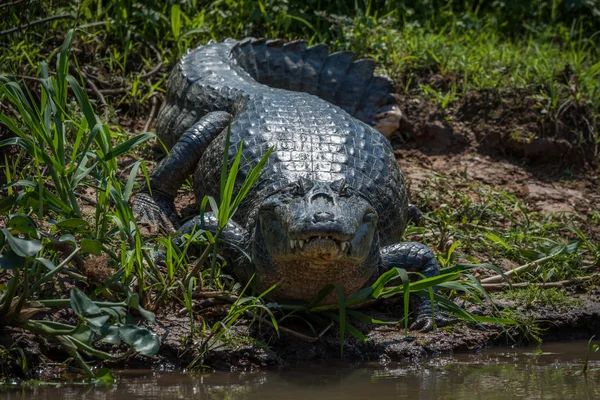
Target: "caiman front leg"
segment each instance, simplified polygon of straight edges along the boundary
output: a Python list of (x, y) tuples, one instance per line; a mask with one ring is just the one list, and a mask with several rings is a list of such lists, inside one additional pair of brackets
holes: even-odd
[[(380, 253), (380, 263), (381, 273), (395, 267), (404, 269), (408, 272), (417, 272), (421, 274), (425, 277), (432, 277), (439, 274), (439, 267), (434, 253), (426, 246), (417, 242), (404, 242), (384, 247)], [(429, 331), (433, 329), (434, 323), (438, 326), (443, 326), (448, 324), (450, 320), (440, 313), (436, 304), (434, 304), (434, 311), (432, 316), (432, 306), (429, 298), (419, 297), (413, 308), (415, 315), (415, 321), (410, 328), (416, 330)], [(435, 286), (432, 290), (436, 291)]]
[(174, 200), (181, 185), (193, 172), (206, 148), (219, 134), (225, 130), (232, 117), (228, 112), (212, 112), (207, 114), (186, 131), (171, 150), (169, 155), (162, 160), (151, 174), (149, 179), (150, 187), (145, 186), (132, 198), (132, 210), (138, 223), (149, 225), (152, 230), (163, 229), (168, 233), (174, 233), (178, 225), (178, 217), (175, 209)]

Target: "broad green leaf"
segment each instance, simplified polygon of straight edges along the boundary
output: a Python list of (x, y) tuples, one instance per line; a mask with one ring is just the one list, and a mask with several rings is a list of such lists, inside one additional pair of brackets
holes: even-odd
[(71, 306), (78, 316), (85, 318), (89, 316), (96, 315), (101, 313), (101, 309), (84, 294), (81, 290), (76, 287), (72, 287), (70, 294), (70, 302)]
[(42, 245), (41, 241), (37, 240), (27, 240), (18, 238), (13, 236), (8, 229), (4, 228), (2, 230), (10, 247), (18, 256), (23, 257), (33, 257), (42, 249)]
[(9, 250), (3, 254), (0, 258), (0, 269), (10, 270), (17, 269), (23, 267), (25, 262), (25, 258), (18, 255), (13, 251)]
[(102, 244), (99, 240), (93, 239), (84, 238), (81, 242), (81, 251), (97, 255), (101, 254), (102, 250)]
[(64, 243), (68, 243), (74, 246), (77, 246), (77, 244), (73, 235), (69, 234), (65, 234), (64, 236), (63, 234), (59, 240), (59, 241)]
[(145, 309), (142, 306), (138, 306), (138, 310), (141, 316), (148, 321), (152, 323), (156, 322), (155, 321), (155, 314), (152, 312)]
[(151, 357), (157, 354), (160, 346), (159, 338), (153, 333), (147, 330), (134, 325), (129, 324), (119, 327), (119, 332), (123, 341), (133, 347), (135, 351), (147, 357)]
[(511, 247), (501, 238), (499, 236), (492, 233), (486, 233), (484, 236), (488, 239), (495, 243), (499, 244), (505, 249), (509, 251), (511, 250)]
[(538, 260), (545, 257), (547, 255), (543, 253), (538, 251), (526, 249), (520, 249), (519, 251), (521, 255), (531, 261)]
[(8, 223), (7, 227), (13, 230), (15, 230), (21, 233), (28, 234), (34, 237), (38, 238), (37, 227), (33, 219), (29, 215), (21, 214), (14, 214), (16, 215), (11, 215)]
[(113, 323), (122, 325), (126, 323), (127, 317), (127, 308), (120, 306), (114, 306), (110, 307), (102, 307), (101, 309), (103, 313), (108, 314), (111, 318)]
[(565, 247), (564, 251), (568, 254), (572, 254), (577, 251), (577, 250), (579, 246), (579, 242), (574, 242), (566, 246)]
[(115, 379), (113, 375), (111, 370), (108, 368), (100, 368), (99, 370), (95, 371), (94, 376), (94, 381), (97, 385), (99, 383), (102, 385), (111, 385), (115, 383)]
[(115, 345), (119, 345), (121, 342), (119, 331), (118, 327), (113, 325), (104, 325), (100, 328), (100, 332), (99, 334), (102, 338), (103, 342)]
[(41, 258), (35, 258), (35, 260), (34, 261), (43, 265), (44, 266), (50, 271), (56, 268), (55, 264), (50, 260), (48, 259), (43, 258), (39, 257)]
[(133, 293), (128, 297), (127, 304), (130, 307), (136, 309), (139, 307), (139, 296), (137, 293)]
[(90, 345), (94, 337), (94, 334), (92, 330), (89, 326), (84, 325), (80, 325), (76, 327), (76, 331), (69, 335), (80, 341), (86, 344)]
[(110, 317), (107, 315), (101, 315), (94, 317), (90, 317), (86, 319), (88, 323), (90, 323), (93, 327), (100, 328), (104, 325), (106, 324)]
[(14, 194), (10, 195), (7, 195), (0, 198), (0, 214), (2, 214), (6, 213), (11, 210), (14, 205), (15, 204), (18, 197), (18, 195)]
[(66, 219), (56, 223), (56, 225), (61, 231), (76, 232), (85, 232), (89, 230), (89, 226), (88, 222), (82, 219), (78, 218), (73, 218), (69, 219)]

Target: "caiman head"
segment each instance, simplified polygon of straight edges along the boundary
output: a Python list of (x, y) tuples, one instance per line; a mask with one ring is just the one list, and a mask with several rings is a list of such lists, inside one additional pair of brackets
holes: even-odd
[[(378, 214), (367, 198), (347, 184), (344, 179), (328, 182), (301, 179), (265, 199), (258, 211), (258, 222), (254, 233), (253, 262), (256, 268), (256, 279), (259, 290), (265, 290), (274, 284), (278, 284), (271, 294), (271, 298), (312, 300), (326, 284), (340, 285), (348, 295), (364, 286), (377, 270), (379, 249), (377, 230)], [(334, 292), (326, 301), (335, 301), (336, 296)]]

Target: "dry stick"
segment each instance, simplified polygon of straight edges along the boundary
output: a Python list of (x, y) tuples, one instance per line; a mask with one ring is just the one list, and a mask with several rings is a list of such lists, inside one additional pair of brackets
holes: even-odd
[(89, 87), (92, 91), (98, 98), (105, 112), (108, 110), (108, 106), (105, 99), (103, 95), (98, 88), (88, 76), (83, 72), (81, 72), (81, 74), (84, 80)]
[(489, 291), (502, 291), (507, 290), (513, 288), (518, 288), (529, 287), (531, 286), (544, 288), (563, 287), (571, 284), (575, 284), (585, 282), (591, 280), (598, 276), (585, 276), (576, 278), (554, 282), (536, 283), (522, 282), (524, 283), (517, 283), (510, 285), (506, 283), (492, 283), (482, 284), (482, 287)]
[[(550, 255), (531, 262), (523, 265), (514, 269), (508, 271), (503, 274), (507, 279), (516, 274), (522, 273), (532, 269), (536, 267), (540, 264), (550, 259), (555, 257), (563, 252), (563, 249), (557, 252)], [(504, 281), (504, 277), (501, 275), (496, 275), (484, 279), (480, 281), (482, 284), (497, 283)]]
[(15, 0), (17, 1), (12, 1), (14, 2), (0, 4), (0, 9), (13, 6), (24, 2), (27, 0)]
[(70, 14), (64, 14), (60, 15), (57, 15), (38, 20), (35, 21), (22, 26), (17, 27), (6, 30), (0, 32), (0, 36), (6, 35), (17, 31), (26, 29), (30, 27), (48, 22), (61, 19), (75, 19), (75, 16)]
[(96, 75), (86, 72), (86, 74), (88, 77), (88, 78), (92, 79), (98, 83), (105, 86), (109, 86), (111, 85), (110, 82), (102, 80)]
[(156, 100), (157, 95), (153, 95), (151, 96), (152, 106), (150, 112), (150, 113), (146, 122), (143, 133), (144, 132), (148, 132), (148, 131), (153, 120), (155, 115), (158, 103), (157, 98)]
[(159, 61), (159, 62), (156, 67), (147, 73), (140, 75), (140, 79), (146, 79), (154, 75), (158, 72), (159, 72), (163, 65), (162, 61)]
[(121, 87), (123, 88), (107, 89), (102, 89), (98, 91), (104, 95), (114, 95), (127, 93), (131, 88), (132, 87)]
[(24, 75), (20, 75), (10, 74), (11, 75), (6, 75), (10, 78), (16, 79), (20, 79), (27, 80), (39, 83), (41, 83), (41, 79), (34, 77)]
[[(309, 336), (282, 326), (278, 326), (279, 331), (290, 335), (305, 341), (310, 342), (317, 342), (333, 325), (333, 321), (317, 336), (313, 337), (314, 336)], [(258, 316), (250, 311), (246, 311), (245, 315), (250, 318), (256, 318), (267, 325), (275, 329), (275, 327), (272, 322), (267, 319), (263, 317)]]

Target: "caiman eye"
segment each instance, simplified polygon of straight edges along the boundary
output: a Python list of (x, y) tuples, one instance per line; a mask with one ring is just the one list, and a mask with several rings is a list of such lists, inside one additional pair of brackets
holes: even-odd
[(363, 222), (367, 223), (370, 222), (377, 222), (378, 220), (378, 215), (374, 212), (370, 212), (372, 211), (365, 213), (363, 217)]
[(304, 188), (301, 182), (296, 182), (291, 191), (291, 192), (293, 195), (297, 195), (299, 196), (304, 195)]
[(333, 191), (337, 192), (341, 197), (349, 197), (351, 194), (351, 189), (347, 182), (344, 178), (338, 180), (333, 182), (330, 187)]
[(349, 196), (350, 194), (349, 187), (346, 181), (344, 179), (341, 183), (339, 191), (340, 196)]

